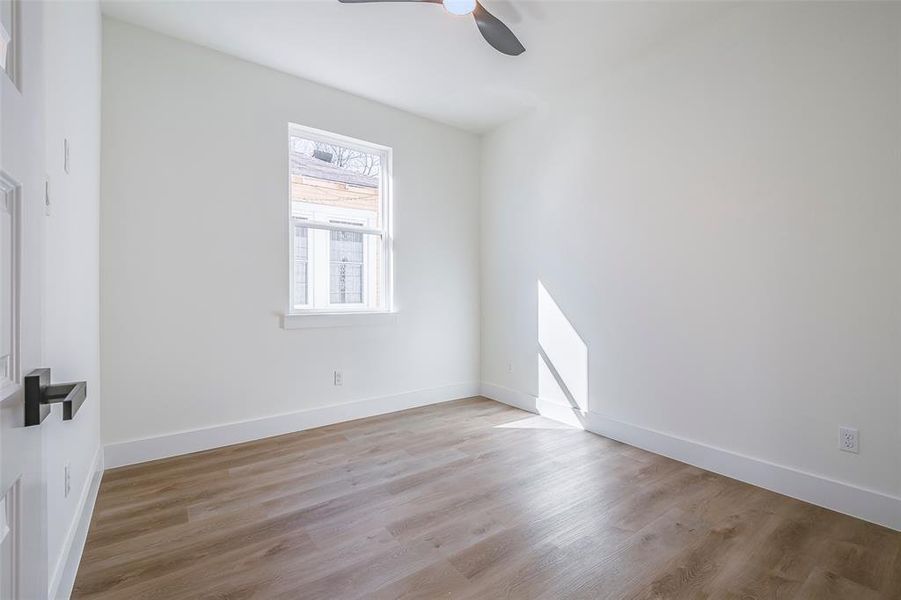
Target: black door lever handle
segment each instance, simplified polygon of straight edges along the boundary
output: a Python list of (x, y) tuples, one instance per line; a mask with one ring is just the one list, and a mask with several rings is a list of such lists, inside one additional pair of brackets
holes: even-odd
[(50, 368), (41, 368), (33, 371), (24, 377), (25, 415), (25, 426), (40, 425), (50, 412), (52, 403), (63, 403), (63, 420), (72, 420), (86, 398), (86, 381), (57, 384), (50, 384)]

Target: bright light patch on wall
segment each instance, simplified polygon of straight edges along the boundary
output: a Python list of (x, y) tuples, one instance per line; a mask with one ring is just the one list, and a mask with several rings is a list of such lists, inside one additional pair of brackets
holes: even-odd
[(588, 351), (587, 346), (543, 284), (539, 281), (537, 285), (538, 303), (538, 385), (539, 399), (570, 406), (584, 412), (588, 411)]

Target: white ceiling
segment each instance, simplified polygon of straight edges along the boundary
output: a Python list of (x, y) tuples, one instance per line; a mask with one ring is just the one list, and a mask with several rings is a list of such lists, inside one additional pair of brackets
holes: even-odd
[(721, 3), (546, 1), (485, 0), (484, 5), (515, 32), (528, 51), (515, 58), (497, 53), (481, 38), (471, 17), (456, 17), (435, 4), (399, 3), (349, 5), (330, 0), (244, 2), (240, 1), (103, 0), (102, 7), (106, 15), (355, 94), (471, 131), (484, 132), (539, 105), (554, 94), (576, 86), (587, 76), (600, 77), (605, 70), (723, 10)]

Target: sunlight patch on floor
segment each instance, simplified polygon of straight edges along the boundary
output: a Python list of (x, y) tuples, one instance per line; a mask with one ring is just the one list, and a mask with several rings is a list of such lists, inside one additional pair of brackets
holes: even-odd
[(536, 415), (507, 423), (496, 425), (495, 428), (516, 429), (534, 429), (557, 430), (564, 430), (579, 431), (579, 428), (557, 421)]

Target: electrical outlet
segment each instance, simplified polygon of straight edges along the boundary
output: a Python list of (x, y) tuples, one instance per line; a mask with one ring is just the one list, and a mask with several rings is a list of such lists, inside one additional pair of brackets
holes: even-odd
[(513, 373), (513, 366), (512, 362), (508, 362), (507, 365), (507, 372), (509, 373)]
[(343, 373), (341, 370), (338, 370), (334, 371), (334, 385), (337, 386), (342, 386), (343, 384)]
[(839, 449), (846, 452), (859, 453), (858, 429), (847, 427), (839, 427)]
[(64, 470), (64, 497), (68, 497), (70, 493), (71, 487), (71, 470), (70, 463), (66, 462)]

